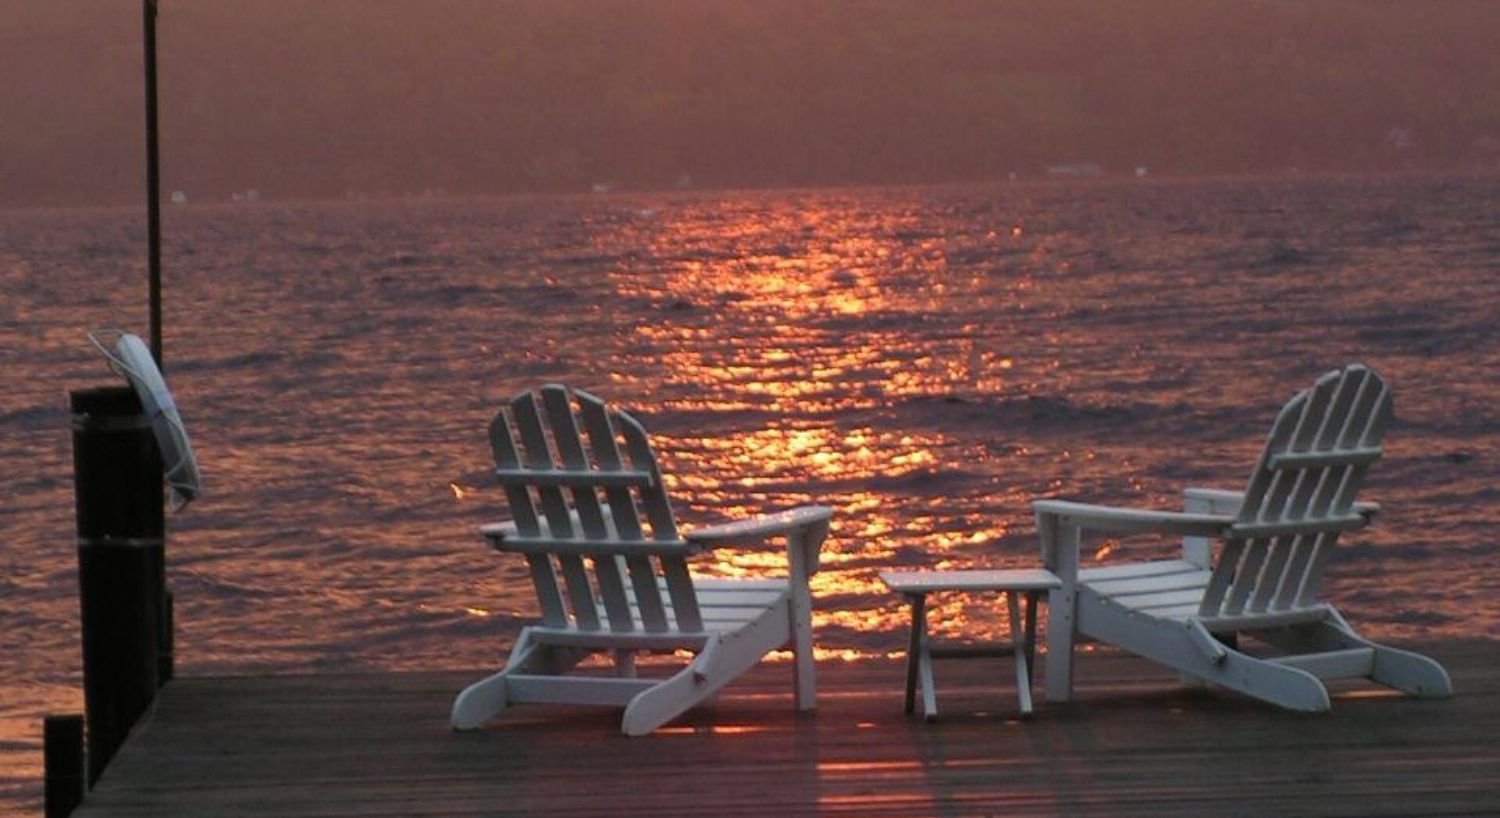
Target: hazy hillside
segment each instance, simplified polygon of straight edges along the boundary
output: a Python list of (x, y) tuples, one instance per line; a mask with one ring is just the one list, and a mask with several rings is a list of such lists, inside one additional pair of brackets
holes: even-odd
[[(1130, 0), (975, 0), (971, 2), (778, 0), (160, 0), (164, 185), (207, 200), (254, 188), (269, 196), (573, 189), (609, 180), (623, 187), (670, 187), (686, 175), (699, 185), (768, 185), (975, 179), (1041, 174), (1050, 163), (1089, 162), (1117, 172), (1143, 165), (1162, 173), (1496, 166), (1500, 158), (1500, 5), (1492, 0)], [(142, 188), (140, 4), (134, 0), (0, 0), (0, 204), (133, 200)]]

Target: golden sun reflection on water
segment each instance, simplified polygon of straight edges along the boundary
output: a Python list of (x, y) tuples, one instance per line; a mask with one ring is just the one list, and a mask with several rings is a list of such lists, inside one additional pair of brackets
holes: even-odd
[[(725, 495), (735, 490), (754, 490), (773, 482), (810, 476), (826, 479), (862, 479), (877, 475), (898, 475), (932, 466), (938, 461), (931, 447), (940, 441), (935, 437), (862, 428), (842, 432), (827, 426), (803, 427), (778, 425), (725, 437), (678, 438), (675, 442), (682, 452), (678, 459), (686, 468), (667, 477), (668, 486), (710, 495)], [(725, 479), (715, 475), (728, 472), (739, 476)]]
[[(892, 419), (893, 407), (903, 402), (946, 399), (958, 384), (977, 392), (1013, 389), (1019, 353), (975, 341), (985, 327), (963, 324), (947, 350), (920, 345), (912, 327), (953, 299), (966, 300), (985, 276), (970, 271), (956, 277), (947, 261), (945, 238), (916, 228), (907, 217), (868, 223), (868, 210), (823, 200), (804, 207), (665, 211), (631, 241), (655, 247), (660, 266), (645, 271), (631, 264), (610, 277), (619, 298), (670, 305), (662, 320), (619, 327), (621, 347), (633, 356), (645, 350), (657, 362), (650, 381), (616, 369), (611, 378), (655, 396), (659, 410), (685, 414), (692, 422), (667, 430), (652, 428), (678, 506), (711, 510), (713, 519), (745, 517), (772, 508), (816, 501), (836, 507), (833, 525), (812, 590), (819, 599), (834, 601), (815, 608), (815, 625), (849, 634), (902, 634), (907, 622), (904, 602), (889, 593), (876, 574), (884, 567), (975, 567), (975, 553), (1007, 534), (1014, 520), (1001, 514), (969, 518), (957, 529), (925, 501), (903, 487), (941, 486), (957, 461), (982, 474), (995, 467), (992, 453), (972, 449), (940, 428), (915, 428)], [(739, 577), (784, 570), (784, 557), (777, 549), (720, 551), (695, 569), (709, 575)], [(993, 610), (977, 604), (942, 606), (936, 620), (941, 633), (991, 621)], [(861, 637), (860, 647), (829, 651), (829, 658), (888, 653), (884, 638)], [(1006, 563), (997, 554), (986, 568)]]

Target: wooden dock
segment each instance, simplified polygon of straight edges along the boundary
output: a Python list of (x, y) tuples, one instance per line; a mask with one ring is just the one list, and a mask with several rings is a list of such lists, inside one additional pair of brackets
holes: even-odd
[(1451, 672), (1459, 695), (1447, 701), (1414, 701), (1362, 686), (1342, 690), (1330, 715), (1292, 715), (1223, 691), (1183, 689), (1169, 673), (1134, 659), (1102, 652), (1079, 657), (1080, 700), (1067, 706), (1041, 706), (1035, 720), (1019, 722), (1006, 659), (938, 663), (940, 720), (932, 724), (902, 713), (903, 668), (899, 662), (821, 663), (819, 711), (798, 716), (792, 709), (789, 664), (764, 665), (729, 687), (719, 700), (648, 738), (623, 738), (612, 711), (530, 707), (511, 712), (491, 730), (454, 734), (445, 723), (452, 695), (478, 671), (258, 678), (185, 678), (170, 683), (75, 816), (116, 816), (906, 816), (1266, 816), (1500, 816), (1500, 642), (1439, 643), (1429, 649)]

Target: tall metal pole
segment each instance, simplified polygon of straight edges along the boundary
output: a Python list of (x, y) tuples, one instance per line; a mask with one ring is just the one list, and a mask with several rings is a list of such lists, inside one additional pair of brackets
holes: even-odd
[(143, 0), (147, 170), (148, 246), (150, 348), (159, 368), (163, 368), (162, 342), (160, 200), (157, 95), (156, 36), (157, 0)]

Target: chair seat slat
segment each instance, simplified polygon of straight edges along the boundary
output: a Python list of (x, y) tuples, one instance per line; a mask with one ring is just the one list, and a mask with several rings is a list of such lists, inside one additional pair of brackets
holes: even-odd
[(1198, 571), (1201, 567), (1184, 560), (1155, 560), (1151, 561), (1098, 566), (1079, 569), (1078, 576), (1080, 582), (1093, 582), (1104, 580), (1147, 577)]
[(1115, 596), (1142, 593), (1152, 593), (1192, 588), (1200, 590), (1205, 587), (1210, 577), (1210, 572), (1205, 569), (1195, 569), (1166, 574), (1159, 574), (1142, 577), (1130, 577), (1100, 580), (1090, 579), (1079, 579), (1083, 583), (1100, 593)]
[(1201, 598), (1202, 590), (1189, 588), (1169, 591), (1120, 596), (1109, 595), (1109, 599), (1129, 609), (1139, 611), (1148, 611), (1155, 608), (1172, 607), (1196, 603)]

